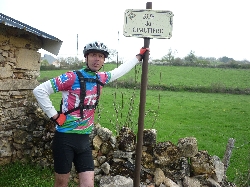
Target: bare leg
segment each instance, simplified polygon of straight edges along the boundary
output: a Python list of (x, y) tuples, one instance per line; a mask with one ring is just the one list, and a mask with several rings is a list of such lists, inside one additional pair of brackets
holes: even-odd
[(55, 178), (54, 187), (67, 187), (68, 185), (70, 173), (65, 174), (61, 174), (55, 173)]
[(83, 172), (79, 173), (79, 187), (94, 187), (94, 171), (85, 171), (87, 172)]

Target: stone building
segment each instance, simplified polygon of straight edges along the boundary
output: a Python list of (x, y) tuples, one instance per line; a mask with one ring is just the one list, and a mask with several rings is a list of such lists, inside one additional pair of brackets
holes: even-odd
[(33, 123), (30, 117), (30, 106), (33, 96), (32, 91), (38, 83), (36, 80), (40, 73), (40, 59), (41, 55), (38, 51), (39, 49), (43, 49), (55, 55), (57, 55), (62, 44), (62, 41), (48, 34), (0, 13), (0, 165), (5, 164), (17, 159), (23, 159), (25, 154), (30, 154), (30, 152), (24, 150), (31, 150), (33, 146), (32, 141), (28, 144), (27, 142), (34, 137), (34, 132), (29, 125)]

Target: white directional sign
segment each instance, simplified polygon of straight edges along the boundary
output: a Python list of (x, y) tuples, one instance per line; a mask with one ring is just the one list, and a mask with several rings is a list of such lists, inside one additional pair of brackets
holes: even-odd
[(172, 34), (173, 22), (173, 14), (171, 11), (161, 10), (157, 10), (145, 9), (141, 10), (137, 9), (127, 9), (125, 12), (124, 20), (123, 35), (129, 37), (158, 38), (162, 38), (167, 39), (171, 38)]

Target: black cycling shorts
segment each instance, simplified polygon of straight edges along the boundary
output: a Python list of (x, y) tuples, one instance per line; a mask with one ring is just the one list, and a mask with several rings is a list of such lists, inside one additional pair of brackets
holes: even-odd
[(90, 145), (89, 139), (89, 135), (85, 134), (78, 134), (64, 133), (56, 132), (53, 141), (52, 147), (54, 163), (54, 169), (56, 173), (61, 174), (66, 174), (70, 172), (72, 167), (72, 162), (74, 163), (75, 167), (75, 168), (78, 173), (88, 171), (94, 171), (94, 164), (92, 155), (92, 151)]

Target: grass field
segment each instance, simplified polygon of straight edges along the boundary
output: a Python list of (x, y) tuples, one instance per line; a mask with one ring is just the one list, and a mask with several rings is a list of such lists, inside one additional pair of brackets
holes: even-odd
[(239, 149), (235, 149), (231, 162), (231, 166), (229, 169), (228, 176), (232, 181), (235, 177), (237, 172), (233, 168), (237, 168), (241, 171), (247, 171), (250, 161), (249, 155), (250, 145), (250, 130), (248, 122), (250, 118), (249, 107), (249, 96), (237, 96), (233, 95), (190, 93), (185, 92), (179, 93), (168, 92), (160, 93), (161, 98), (159, 110), (157, 112), (158, 104), (154, 102), (157, 101), (157, 92), (153, 91), (154, 98), (149, 93), (147, 96), (147, 101), (146, 105), (149, 112), (153, 110), (158, 115), (156, 118), (155, 124), (152, 124), (155, 114), (149, 115), (145, 125), (146, 129), (152, 127), (157, 129), (158, 135), (157, 141), (165, 141), (169, 140), (177, 144), (178, 139), (191, 136), (196, 137), (198, 141), (199, 150), (208, 150), (209, 154), (218, 156), (223, 158), (228, 138), (236, 138), (236, 147), (240, 147)]
[[(195, 87), (200, 86), (209, 87), (214, 86), (218, 86), (230, 88), (250, 88), (249, 77), (250, 79), (250, 70), (244, 69), (233, 69), (211, 68), (191, 67), (169, 66), (163, 66), (149, 65), (148, 70), (148, 84), (150, 85), (154, 84), (155, 85), (161, 84), (164, 85), (181, 86), (185, 85), (186, 86), (190, 86)], [(131, 79), (140, 82), (140, 78), (141, 66), (137, 65), (135, 69), (134, 69), (124, 76), (118, 80), (127, 80)], [(105, 69), (112, 69), (112, 64), (107, 67), (105, 65)], [(135, 72), (138, 72), (137, 76)]]
[[(203, 86), (207, 87), (218, 86), (232, 88), (250, 88), (250, 82), (249, 84), (250, 76), (250, 70), (246, 69), (232, 69), (212, 68), (190, 67), (167, 66), (163, 66), (149, 65), (148, 72), (148, 85), (162, 85), (183, 86), (181, 85), (197, 87), (198, 86)], [(141, 67), (142, 66), (138, 65), (127, 74), (118, 80), (127, 80), (133, 81), (140, 82)], [(44, 80), (61, 74), (67, 70), (57, 70), (55, 71), (42, 71), (40, 76), (37, 80)], [(105, 71), (111, 70), (117, 66), (114, 64), (107, 64), (103, 67)]]
[[(157, 141), (171, 141), (176, 144), (180, 138), (189, 137), (197, 137), (199, 150), (207, 150), (210, 155), (217, 155), (222, 159), (224, 155), (227, 143), (229, 138), (233, 138), (236, 140), (227, 174), (229, 180), (237, 182), (242, 175), (246, 177), (249, 171), (250, 161), (250, 128), (249, 124), (250, 118), (250, 95), (212, 94), (183, 92), (151, 91), (147, 91), (145, 114), (146, 112), (144, 128), (153, 128), (157, 130)], [(126, 89), (104, 88), (96, 115), (96, 123), (100, 123), (101, 125), (110, 129), (115, 133), (117, 128), (125, 125), (130, 127), (137, 131), (139, 98), (140, 90)], [(59, 107), (60, 94), (54, 94), (51, 98), (54, 104)]]
[[(176, 144), (180, 138), (191, 136), (196, 137), (198, 141), (199, 150), (206, 150), (212, 155), (218, 155), (222, 160), (226, 147), (229, 138), (236, 138), (235, 146), (227, 173), (229, 180), (237, 182), (242, 175), (248, 175), (250, 164), (250, 128), (249, 124), (250, 118), (250, 95), (243, 95), (212, 93), (180, 92), (175, 92), (156, 90), (147, 90), (146, 105), (145, 128), (155, 128), (157, 131), (157, 141), (165, 141), (169, 140)], [(199, 85), (205, 86), (222, 85), (231, 88), (250, 88), (250, 83), (246, 81), (250, 79), (250, 70), (224, 69), (188, 67), (149, 66), (148, 84), (165, 84), (194, 86)], [(120, 89), (106, 87), (103, 90), (96, 116), (96, 123), (100, 123), (101, 125), (110, 129), (115, 133), (117, 128), (126, 125), (132, 127), (136, 133), (138, 120), (138, 110), (140, 90), (128, 89)], [(138, 66), (127, 75), (121, 79), (132, 81), (139, 81), (140, 77), (134, 72), (140, 72), (140, 66)], [(56, 94), (52, 96), (53, 103), (59, 102), (60, 98), (60, 94)], [(112, 69), (114, 65), (110, 65), (104, 70)], [(161, 76), (157, 75), (161, 72)]]
[[(237, 186), (248, 187), (250, 178), (250, 114), (250, 95), (244, 95), (213, 93), (182, 92), (178, 92), (155, 90), (147, 90), (145, 114), (145, 128), (153, 128), (157, 130), (157, 141), (172, 141), (175, 145), (180, 138), (188, 137), (192, 136), (197, 138), (199, 150), (207, 150), (210, 155), (217, 155), (222, 159), (225, 152), (228, 139), (233, 137), (236, 140), (227, 174), (229, 181), (236, 183)], [(250, 70), (227, 69), (188, 67), (155, 66), (149, 65), (148, 84), (171, 85), (178, 87), (183, 85), (192, 87), (201, 86), (213, 87), (218, 86), (230, 88), (250, 89)], [(96, 115), (95, 122), (112, 130), (115, 135), (117, 127), (127, 125), (137, 131), (139, 98), (140, 90), (104, 87)], [(141, 66), (138, 66), (120, 80), (135, 81), (140, 82), (140, 78)], [(65, 72), (65, 70), (59, 70), (57, 71), (42, 71), (41, 76), (38, 80), (45, 80)], [(51, 98), (55, 106), (59, 109), (60, 93), (52, 94)], [(107, 71), (117, 66), (116, 65), (106, 64), (104, 70)]]

